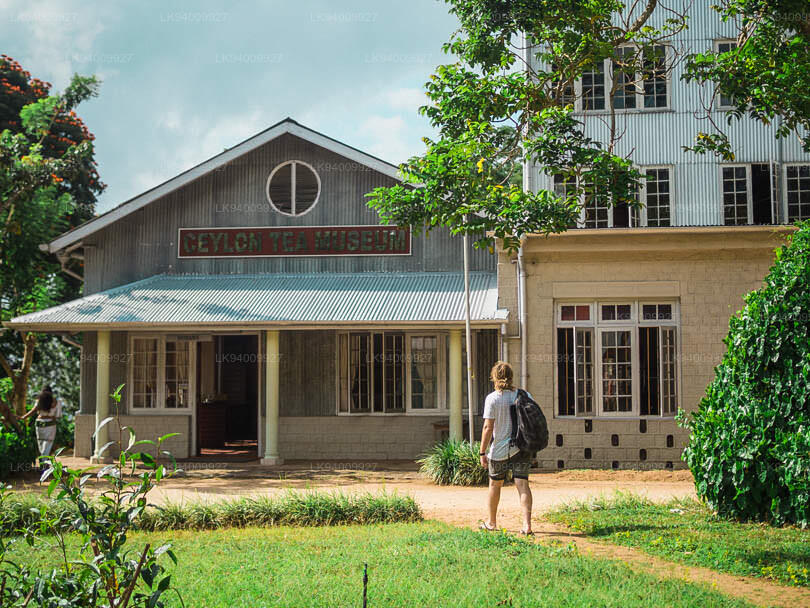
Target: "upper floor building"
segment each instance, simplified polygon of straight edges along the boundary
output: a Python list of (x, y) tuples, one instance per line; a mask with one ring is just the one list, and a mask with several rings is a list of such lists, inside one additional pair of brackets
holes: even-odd
[[(621, 68), (621, 55), (633, 48), (620, 49), (618, 60), (609, 59), (587, 72), (567, 91), (587, 135), (606, 144), (613, 129), (619, 134), (614, 148), (617, 155), (629, 158), (648, 176), (638, 195), (643, 205), (638, 211), (609, 205), (606, 199), (593, 198), (583, 209), (579, 226), (587, 228), (786, 224), (810, 218), (810, 155), (803, 151), (798, 137), (777, 139), (775, 135), (780, 123), (766, 125), (749, 117), (727, 124), (726, 113), (732, 102), (709, 85), (703, 86), (683, 81), (686, 55), (713, 50), (725, 51), (736, 45), (736, 24), (722, 21), (709, 0), (696, 0), (687, 8), (688, 28), (664, 41), (642, 60), (640, 70), (631, 74)], [(731, 141), (735, 161), (728, 163), (710, 154), (700, 155), (688, 150), (699, 131), (712, 132), (711, 121), (721, 126)], [(529, 188), (564, 190), (563, 179), (544, 174), (535, 166), (526, 167)], [(652, 26), (660, 26), (671, 14), (660, 6), (649, 19)], [(530, 54), (534, 67), (538, 61)]]

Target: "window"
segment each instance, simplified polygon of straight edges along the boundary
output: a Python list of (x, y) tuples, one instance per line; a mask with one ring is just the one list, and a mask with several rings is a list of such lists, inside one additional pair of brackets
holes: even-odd
[(655, 45), (642, 50), (632, 44), (617, 48), (614, 58), (607, 59), (590, 70), (583, 72), (580, 82), (581, 100), (578, 110), (586, 112), (591, 111), (604, 111), (607, 107), (607, 96), (612, 93), (613, 108), (617, 110), (652, 110), (668, 108), (670, 90), (669, 73), (670, 65), (668, 45)]
[(442, 391), (444, 370), (440, 358), (445, 340), (439, 335), (421, 335), (398, 332), (359, 332), (339, 334), (338, 354), (339, 374), (338, 412), (350, 414), (401, 414), (407, 411), (430, 412), (445, 409)]
[(787, 214), (788, 222), (810, 219), (810, 164), (803, 165), (792, 165), (786, 167), (786, 180)]
[[(678, 409), (677, 370), (677, 329), (676, 304), (671, 302), (594, 302), (585, 304), (557, 304), (557, 415), (565, 416), (673, 416)], [(590, 311), (597, 310), (596, 318), (592, 319)]]
[(132, 357), (129, 372), (131, 389), (130, 396), (130, 407), (137, 410), (190, 410), (192, 392), (191, 373), (194, 367), (192, 360), (194, 342), (185, 340), (170, 340), (166, 336), (134, 337), (130, 341)]
[[(715, 49), (717, 53), (729, 53), (738, 47), (736, 41), (730, 40), (725, 40), (723, 41), (719, 41), (715, 43)], [(733, 98), (718, 91), (717, 100), (717, 107), (720, 109), (727, 109), (734, 106)]]
[(296, 216), (305, 214), (311, 210), (317, 202), (320, 192), (320, 179), (313, 167), (302, 161), (295, 160), (284, 162), (276, 167), (267, 178), (266, 193), (268, 200), (277, 211), (285, 215)]
[(667, 56), (667, 47), (663, 45), (657, 45), (644, 51), (642, 75), (643, 103), (643, 108), (668, 108), (668, 79)]
[(132, 406), (138, 408), (154, 408), (158, 406), (158, 340), (153, 338), (137, 338), (133, 340), (132, 387)]
[(771, 164), (754, 164), (750, 165), (726, 166), (722, 168), (723, 211), (725, 225), (768, 224), (775, 223), (775, 215), (774, 210), (779, 196), (776, 177), (777, 171), (772, 169)]
[(411, 408), (421, 410), (438, 408), (438, 367), (437, 363), (438, 351), (438, 338), (434, 336), (410, 336), (410, 370)]
[(637, 99), (638, 91), (636, 85), (635, 67), (632, 65), (635, 58), (635, 49), (632, 47), (622, 47), (617, 50), (617, 56), (613, 63), (613, 75), (615, 91), (614, 96), (614, 108), (619, 109), (632, 109), (637, 107)]
[[(566, 106), (575, 104), (576, 98), (574, 82), (568, 81), (564, 79), (559, 79), (554, 81), (553, 85), (557, 96), (559, 100), (560, 105)], [(558, 72), (560, 68), (555, 65), (551, 68), (554, 73)]]
[(601, 63), (582, 73), (582, 110), (604, 110), (606, 106), (606, 89), (604, 65)]
[(610, 226), (609, 199), (607, 194), (598, 190), (596, 186), (586, 184), (585, 187), (583, 210), (581, 221), (584, 228), (606, 228)]
[(642, 182), (642, 200), (644, 204), (640, 220), (643, 225), (657, 227), (671, 226), (671, 181), (669, 168), (644, 168), (643, 172), (647, 179)]

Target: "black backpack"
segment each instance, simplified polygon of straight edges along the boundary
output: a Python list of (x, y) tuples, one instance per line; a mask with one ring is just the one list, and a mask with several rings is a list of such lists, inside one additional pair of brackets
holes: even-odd
[(510, 412), (512, 427), (510, 446), (516, 446), (523, 451), (534, 453), (547, 448), (549, 437), (548, 428), (546, 419), (539, 405), (522, 389), (517, 389), (517, 396), (514, 402), (510, 407)]

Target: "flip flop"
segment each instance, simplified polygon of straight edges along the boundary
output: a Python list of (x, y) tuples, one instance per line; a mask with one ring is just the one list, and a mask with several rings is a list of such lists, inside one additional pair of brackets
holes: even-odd
[(481, 520), (479, 522), (479, 529), (491, 532), (496, 531), (496, 527), (490, 527), (485, 521)]

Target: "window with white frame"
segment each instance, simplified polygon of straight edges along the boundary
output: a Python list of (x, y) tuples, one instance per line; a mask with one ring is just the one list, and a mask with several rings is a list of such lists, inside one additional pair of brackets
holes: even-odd
[(592, 110), (604, 110), (606, 106), (606, 77), (604, 63), (600, 63), (583, 72), (581, 80), (582, 93), (581, 104), (581, 109), (585, 111)]
[(642, 197), (643, 207), (641, 215), (641, 223), (646, 226), (659, 227), (670, 226), (672, 221), (671, 212), (671, 171), (669, 167), (650, 167), (642, 169), (645, 178), (642, 182)]
[(788, 165), (786, 168), (786, 181), (785, 186), (786, 190), (787, 216), (789, 222), (810, 219), (810, 164), (805, 164), (801, 165)]
[(778, 180), (779, 166), (771, 163), (759, 163), (757, 164), (735, 165), (722, 166), (721, 171), (723, 202), (723, 216), (725, 225), (770, 224), (776, 222), (780, 192)]
[(643, 51), (643, 64), (641, 81), (643, 98), (643, 106), (646, 109), (669, 107), (669, 83), (667, 49), (666, 45), (656, 45)]
[(631, 45), (625, 45), (617, 49), (615, 57), (607, 59), (583, 73), (578, 85), (581, 96), (577, 110), (584, 112), (594, 112), (605, 111), (608, 106), (608, 97), (613, 94), (613, 108), (617, 110), (657, 110), (670, 108), (670, 48), (666, 45), (655, 45), (643, 50)]
[(678, 389), (677, 304), (673, 302), (607, 302), (596, 301), (585, 303), (559, 303), (556, 308), (557, 344), (557, 416), (674, 416), (678, 407)]
[(131, 389), (130, 394), (130, 407), (135, 410), (169, 410), (174, 411), (191, 409), (192, 342), (188, 341), (168, 339), (164, 336), (136, 337), (132, 336), (130, 342), (132, 356), (129, 372)]
[[(721, 40), (715, 42), (715, 51), (719, 54), (728, 53), (737, 48), (737, 42), (734, 40)], [(728, 109), (734, 106), (733, 98), (718, 91), (717, 100), (717, 105), (718, 109)]]
[(443, 356), (445, 340), (442, 334), (384, 332), (356, 332), (339, 334), (338, 354), (339, 382), (338, 412), (349, 414), (377, 414), (415, 412), (429, 413), (446, 409), (442, 388), (445, 374)]

